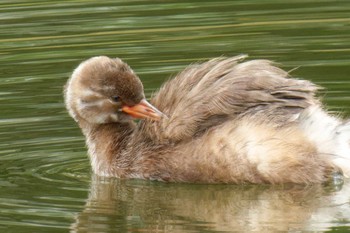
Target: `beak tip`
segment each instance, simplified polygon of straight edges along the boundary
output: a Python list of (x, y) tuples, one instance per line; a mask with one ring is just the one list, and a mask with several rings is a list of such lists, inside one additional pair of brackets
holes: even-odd
[(136, 118), (147, 119), (155, 121), (159, 121), (164, 117), (166, 117), (167, 118), (165, 114), (164, 114), (152, 105), (145, 99), (142, 99), (139, 104), (136, 105), (131, 107), (127, 106), (123, 106), (122, 109), (122, 111)]

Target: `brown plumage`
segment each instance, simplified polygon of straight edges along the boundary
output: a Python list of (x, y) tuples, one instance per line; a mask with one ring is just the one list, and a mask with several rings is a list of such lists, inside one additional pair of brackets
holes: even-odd
[[(350, 125), (324, 111), (319, 101), (315, 96), (318, 87), (309, 81), (290, 78), (288, 73), (274, 66), (268, 60), (255, 60), (241, 63), (245, 56), (218, 58), (199, 64), (193, 64), (164, 84), (151, 100), (152, 106), (144, 98), (142, 83), (130, 67), (119, 59), (101, 56), (92, 58), (80, 64), (68, 81), (65, 90), (65, 102), (70, 115), (77, 121), (85, 136), (93, 169), (98, 175), (126, 178), (138, 178), (179, 182), (221, 183), (319, 183), (327, 181), (335, 173), (343, 172), (346, 176), (350, 171), (349, 158)], [(145, 118), (136, 125), (131, 118)]]

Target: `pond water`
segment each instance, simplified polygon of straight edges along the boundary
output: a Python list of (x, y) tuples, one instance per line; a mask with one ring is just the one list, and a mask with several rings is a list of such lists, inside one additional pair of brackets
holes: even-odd
[(77, 126), (67, 114), (63, 104), (62, 88), (71, 72), (82, 60), (95, 55), (119, 56), (128, 63), (143, 80), (148, 97), (170, 76), (175, 74), (190, 63), (223, 55), (230, 56), (244, 53), (250, 55), (250, 59), (257, 58), (271, 59), (281, 64), (295, 76), (311, 80), (327, 88), (321, 94), (330, 110), (343, 112), (345, 116), (350, 116), (350, 1), (302, 0), (289, 1), (275, 0), (259, 1), (255, 0), (219, 1), (202, 0), (176, 1), (113, 0), (101, 1), (77, 0), (61, 1), (1, 0), (0, 8), (0, 232), (215, 232), (252, 231), (263, 232), (286, 231), (350, 232), (350, 180), (345, 180), (343, 185), (332, 186), (316, 185), (311, 186), (221, 185), (168, 184), (138, 180), (103, 179), (92, 175), (83, 138)]

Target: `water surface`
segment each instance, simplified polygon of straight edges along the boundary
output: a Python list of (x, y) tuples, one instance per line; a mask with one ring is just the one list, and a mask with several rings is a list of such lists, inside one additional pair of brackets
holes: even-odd
[(0, 232), (210, 232), (253, 231), (263, 232), (284, 231), (296, 232), (302, 230), (347, 232), (350, 228), (350, 181), (338, 186), (308, 186), (206, 185), (172, 184), (135, 180), (101, 179), (91, 174), (83, 138), (78, 128), (65, 111), (62, 98), (62, 88), (73, 69), (84, 59), (97, 55), (119, 56), (128, 62), (142, 79), (148, 96), (170, 76), (174, 75), (190, 63), (224, 55), (250, 54), (250, 59), (257, 58), (271, 59), (281, 64), (295, 76), (309, 79), (328, 89), (321, 93), (329, 109), (350, 116), (350, 17), (350, 1), (301, 0), (291, 1), (206, 1), (84, 1), (80, 0), (58, 1), (2, 0), (0, 4), (0, 152)]

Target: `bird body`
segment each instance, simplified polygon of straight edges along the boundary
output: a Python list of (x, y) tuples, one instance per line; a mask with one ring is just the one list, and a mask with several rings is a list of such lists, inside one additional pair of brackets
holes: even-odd
[[(128, 65), (120, 60), (101, 56), (92, 58), (80, 64), (68, 81), (65, 90), (65, 102), (70, 115), (77, 121), (85, 136), (93, 171), (99, 175), (123, 178), (137, 178), (175, 182), (212, 183), (298, 183), (302, 184), (327, 182), (335, 173), (350, 174), (350, 125), (343, 120), (327, 113), (315, 95), (319, 87), (309, 81), (293, 79), (287, 73), (266, 60), (254, 60), (243, 63), (244, 55), (230, 58), (218, 58), (202, 63), (191, 65), (172, 79), (165, 83), (151, 99), (151, 105), (144, 98), (142, 83)], [(145, 118), (136, 124), (132, 118)]]

